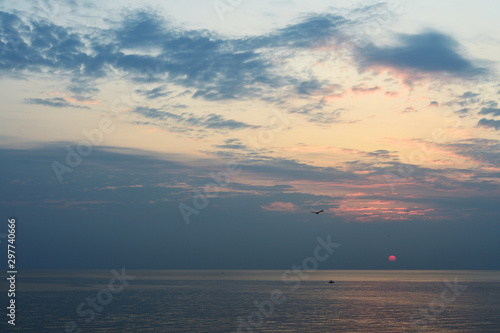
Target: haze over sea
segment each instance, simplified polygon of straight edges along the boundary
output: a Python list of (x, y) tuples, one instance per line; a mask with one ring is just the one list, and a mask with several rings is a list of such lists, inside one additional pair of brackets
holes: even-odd
[[(113, 272), (108, 270), (82, 271), (32, 271), (19, 274), (17, 302), (17, 323), (14, 332), (312, 332), (500, 332), (500, 271), (466, 271), (326, 270), (297, 274), (290, 270), (284, 279), (284, 271), (264, 270), (125, 270), (126, 281), (121, 289), (118, 277), (123, 272), (118, 269)], [(93, 312), (89, 300), (98, 298)], [(6, 323), (2, 321), (1, 332), (5, 331)]]

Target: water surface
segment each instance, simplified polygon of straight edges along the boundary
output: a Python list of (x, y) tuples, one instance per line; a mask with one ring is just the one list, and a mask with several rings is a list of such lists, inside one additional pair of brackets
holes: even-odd
[[(290, 272), (283, 278), (284, 271), (234, 271), (170, 271), (126, 270), (127, 275), (134, 276), (121, 291), (117, 291), (120, 284), (113, 280), (113, 293), (108, 289), (113, 276), (112, 271), (43, 271), (21, 272), (18, 277), (17, 310), (17, 325), (13, 330), (2, 321), (0, 331), (28, 332), (238, 332), (376, 332), (500, 332), (500, 271), (316, 271), (309, 274)], [(97, 302), (94, 309), (88, 302), (89, 298), (97, 300), (99, 295), (102, 304)]]

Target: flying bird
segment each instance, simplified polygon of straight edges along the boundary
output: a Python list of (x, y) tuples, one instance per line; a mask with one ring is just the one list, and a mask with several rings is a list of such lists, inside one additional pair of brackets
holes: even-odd
[(324, 212), (324, 210), (320, 210), (318, 211), (311, 211), (311, 213), (318, 214), (322, 212)]

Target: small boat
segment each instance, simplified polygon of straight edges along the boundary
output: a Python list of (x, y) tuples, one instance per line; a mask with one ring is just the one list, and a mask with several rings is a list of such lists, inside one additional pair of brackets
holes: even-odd
[(333, 284), (334, 282), (335, 281), (331, 280), (327, 283)]

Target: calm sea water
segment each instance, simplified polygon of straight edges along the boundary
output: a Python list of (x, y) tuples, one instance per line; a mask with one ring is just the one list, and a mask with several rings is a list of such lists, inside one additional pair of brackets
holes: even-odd
[[(16, 300), (17, 308), (15, 329), (6, 324), (6, 310), (3, 310), (0, 332), (242, 332), (500, 332), (500, 271), (316, 271), (302, 277), (292, 272), (283, 280), (283, 271), (125, 271), (134, 280), (126, 280), (124, 288), (111, 271), (96, 271), (21, 272), (18, 276)], [(1, 283), (2, 290), (6, 290), (6, 285)]]

